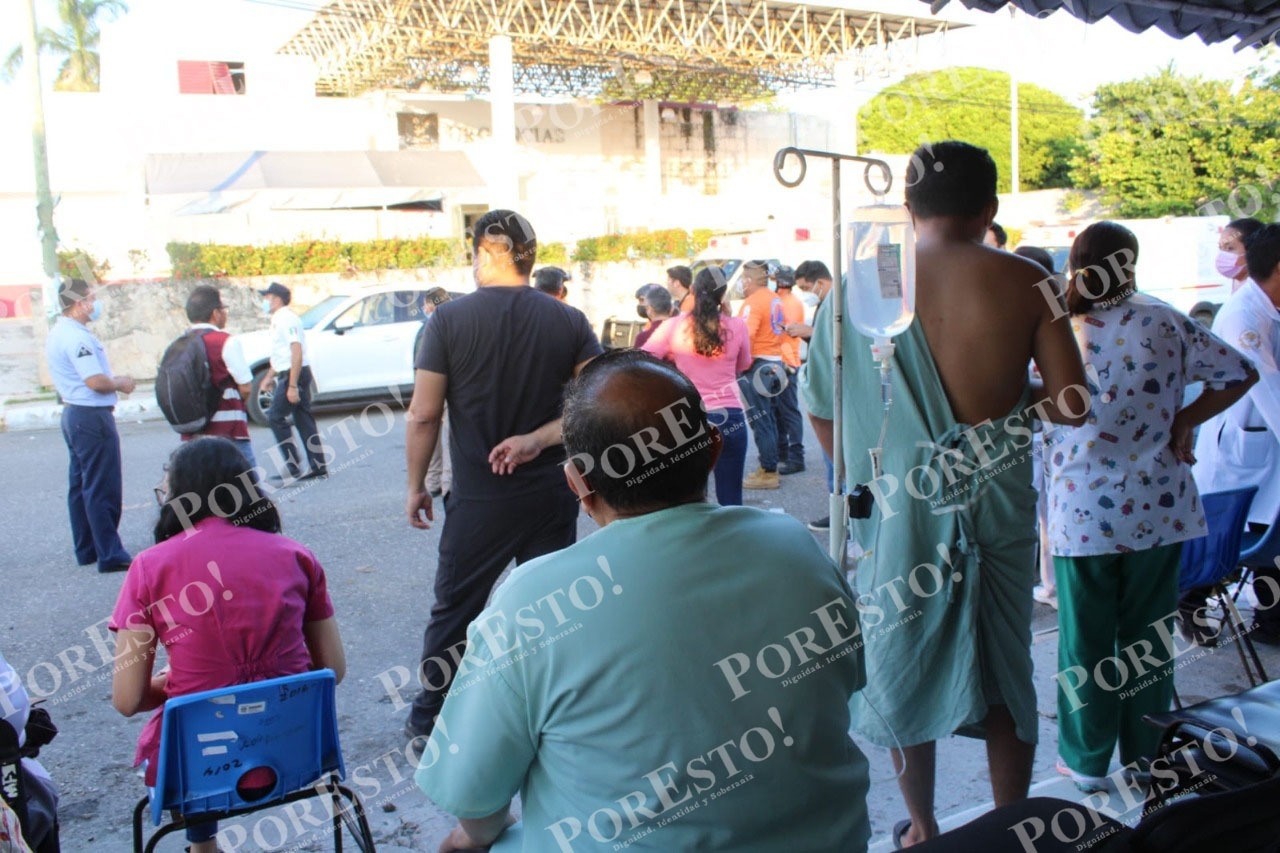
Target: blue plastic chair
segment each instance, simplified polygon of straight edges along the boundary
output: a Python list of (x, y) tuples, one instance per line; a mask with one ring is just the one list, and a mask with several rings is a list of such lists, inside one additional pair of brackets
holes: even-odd
[(1259, 684), (1244, 653), (1247, 646), (1256, 664), (1257, 656), (1248, 635), (1248, 629), (1225, 586), (1226, 579), (1235, 573), (1241, 562), (1241, 548), (1249, 507), (1257, 491), (1256, 486), (1201, 495), (1201, 502), (1206, 516), (1208, 531), (1207, 535), (1183, 543), (1179, 581), (1180, 593), (1196, 587), (1209, 587), (1222, 603), (1224, 617), (1219, 636), (1234, 637), (1241, 639), (1237, 649), (1251, 686)]
[[(362, 803), (356, 793), (338, 783), (346, 776), (338, 736), (334, 671), (326, 669), (172, 698), (164, 706), (155, 791), (135, 806), (133, 823), (134, 853), (151, 853), (162, 837), (185, 827), (234, 817), (312, 797), (330, 797), (335, 851), (342, 852), (342, 824), (346, 824), (362, 853), (373, 853), (375, 848)], [(142, 818), (149, 804), (154, 825), (161, 826), (165, 811), (174, 810), (183, 817), (165, 825), (143, 846)], [(254, 769), (269, 770), (261, 786), (249, 789), (241, 781)]]
[[(1276, 517), (1265, 531), (1257, 532), (1245, 531), (1241, 541), (1241, 551), (1239, 561), (1243, 571), (1241, 588), (1249, 580), (1256, 568), (1275, 566), (1280, 555), (1280, 517)], [(1262, 682), (1269, 681), (1251, 638), (1246, 631), (1245, 637), (1247, 648)], [(1239, 587), (1235, 595), (1239, 595)], [(1232, 602), (1237, 599), (1233, 595)]]

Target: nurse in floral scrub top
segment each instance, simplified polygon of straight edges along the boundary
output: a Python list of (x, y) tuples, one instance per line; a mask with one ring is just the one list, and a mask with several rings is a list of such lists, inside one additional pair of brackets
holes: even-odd
[[(1129, 681), (1116, 688), (1123, 675), (1105, 658), (1127, 659), (1126, 648), (1141, 656), (1144, 649), (1166, 664), (1160, 623), (1168, 633), (1177, 604), (1181, 542), (1204, 535), (1207, 526), (1191, 471), (1193, 429), (1241, 398), (1258, 377), (1240, 353), (1167, 304), (1138, 291), (1133, 272), (1139, 248), (1134, 233), (1114, 222), (1098, 222), (1081, 233), (1072, 245), (1067, 301), (1089, 379), (1093, 410), (1083, 427), (1050, 427), (1045, 450), (1049, 488), (1049, 532), (1056, 570), (1060, 608), (1058, 702), (1060, 770), (1085, 791), (1101, 790), (1118, 739), (1121, 764), (1132, 774), (1153, 756), (1159, 732), (1143, 723), (1143, 714), (1168, 710), (1172, 697), (1172, 667), (1164, 666), (1138, 674), (1128, 667)], [(1205, 382), (1202, 394), (1183, 409), (1184, 389), (1192, 382)]]

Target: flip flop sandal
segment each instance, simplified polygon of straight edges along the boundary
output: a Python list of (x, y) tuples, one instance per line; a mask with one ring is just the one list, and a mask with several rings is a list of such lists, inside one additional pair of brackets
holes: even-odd
[(903, 839), (911, 827), (911, 822), (909, 818), (896, 823), (893, 829), (892, 836), (893, 844), (895, 850), (899, 850), (904, 849), (902, 843)]

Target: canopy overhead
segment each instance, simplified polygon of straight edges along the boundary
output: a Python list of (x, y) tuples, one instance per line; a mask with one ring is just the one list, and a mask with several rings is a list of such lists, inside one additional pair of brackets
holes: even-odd
[(395, 151), (313, 152), (240, 152), (153, 154), (146, 157), (146, 185), (148, 195), (198, 195), (178, 212), (190, 214), (222, 212), (253, 201), (277, 209), (335, 209), (407, 207), (430, 208), (430, 203), (440, 201), (444, 189), (477, 187), (485, 184), (463, 152), (403, 150)]
[(692, 82), (726, 98), (792, 87), (831, 84), (835, 59), (859, 60), (864, 53), (910, 43), (917, 37), (964, 25), (931, 16), (910, 14), (899, 1), (851, 0), (864, 9), (847, 8), (848, 0), (806, 3), (790, 0), (471, 0), (332, 0), (282, 48), (282, 53), (310, 57), (318, 70), (317, 88), (321, 93), (354, 94), (377, 88), (430, 89), (436, 91), (484, 91), (488, 73), (488, 41), (495, 34), (512, 38), (517, 92), (669, 100), (717, 99), (687, 92)]
[[(992, 12), (1011, 4), (1031, 15), (1040, 16), (1061, 9), (1090, 24), (1108, 16), (1130, 31), (1141, 32), (1154, 27), (1175, 38), (1197, 35), (1208, 45), (1236, 38), (1235, 50), (1261, 46), (1280, 32), (1280, 0), (1201, 0), (1197, 2), (1181, 2), (1177, 0), (960, 0), (966, 8)], [(948, 4), (949, 0), (924, 0), (935, 14)]]

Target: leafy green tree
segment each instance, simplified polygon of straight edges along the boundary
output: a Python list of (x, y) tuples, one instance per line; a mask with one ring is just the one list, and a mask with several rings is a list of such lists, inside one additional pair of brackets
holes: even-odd
[[(64, 91), (95, 92), (99, 90), (100, 66), (98, 48), (100, 37), (100, 19), (110, 20), (129, 10), (123, 0), (58, 0), (57, 9), (60, 25), (59, 29), (41, 28), (36, 35), (40, 52), (52, 54), (62, 60), (54, 86), (55, 90)], [(23, 60), (23, 49), (20, 45), (11, 51), (3, 66), (3, 78), (12, 79)]]
[(1280, 151), (1280, 89), (1258, 74), (1240, 84), (1177, 75), (1168, 68), (1138, 80), (1103, 85), (1095, 92), (1083, 150), (1073, 163), (1072, 176), (1079, 187), (1098, 188), (1119, 217), (1150, 217), (1207, 213), (1274, 218), (1277, 212), (1276, 194), (1280, 192), (1280, 176), (1271, 173)]
[[(1007, 73), (977, 68), (957, 67), (934, 72), (914, 74), (887, 88), (863, 106), (858, 115), (859, 150), (909, 154), (923, 142), (956, 139), (986, 148), (998, 166), (1000, 192), (1011, 189), (1011, 140), (1010, 79)], [(1061, 97), (1035, 85), (1021, 84), (1018, 91), (1020, 187), (1034, 189), (1069, 186), (1069, 167), (1083, 123), (1083, 113)]]

